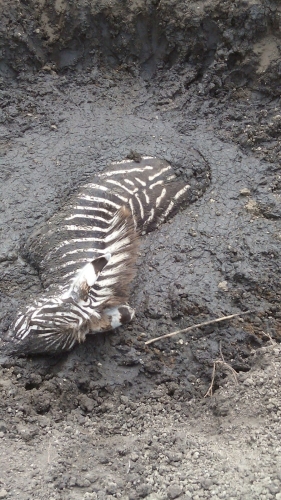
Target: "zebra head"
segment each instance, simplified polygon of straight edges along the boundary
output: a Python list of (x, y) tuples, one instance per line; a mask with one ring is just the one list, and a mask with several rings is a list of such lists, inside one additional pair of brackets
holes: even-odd
[(134, 310), (127, 305), (107, 307), (107, 302), (91, 293), (92, 286), (96, 283), (101, 272), (111, 259), (111, 254), (107, 253), (86, 264), (76, 276), (72, 284), (65, 290), (58, 294), (42, 296), (27, 308), (25, 312), (19, 314), (13, 324), (6, 340), (12, 340), (13, 344), (12, 352), (29, 353), (55, 353), (69, 350), (77, 343), (83, 342), (90, 331), (94, 332), (110, 330), (129, 322), (134, 316)]

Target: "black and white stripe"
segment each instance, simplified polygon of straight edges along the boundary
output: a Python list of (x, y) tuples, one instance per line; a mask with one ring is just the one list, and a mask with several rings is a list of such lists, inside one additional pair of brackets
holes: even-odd
[(25, 312), (19, 314), (10, 332), (10, 339), (20, 352), (58, 352), (71, 349), (75, 343), (84, 341), (87, 333), (113, 329), (131, 320), (134, 315), (133, 309), (127, 305), (129, 286), (134, 274), (137, 251), (138, 237), (152, 230), (175, 213), (183, 202), (187, 203), (190, 198), (189, 191), (190, 187), (176, 178), (172, 168), (166, 161), (146, 156), (139, 161), (125, 160), (111, 164), (109, 168), (82, 187), (66, 206), (30, 237), (24, 249), (25, 256), (38, 268), (46, 293), (27, 308)]

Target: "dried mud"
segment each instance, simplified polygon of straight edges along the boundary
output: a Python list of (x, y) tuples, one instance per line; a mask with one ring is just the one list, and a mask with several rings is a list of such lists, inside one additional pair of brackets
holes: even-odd
[[(119, 498), (125, 499), (262, 499), (281, 498), (280, 453), (280, 346), (281, 313), (280, 300), (281, 179), (280, 174), (280, 45), (281, 10), (278, 1), (199, 1), (65, 2), (31, 1), (0, 3), (1, 76), (0, 145), (0, 236), (0, 326), (3, 337), (20, 306), (43, 289), (37, 272), (22, 256), (22, 246), (31, 232), (60, 208), (74, 190), (113, 160), (120, 160), (132, 151), (166, 158), (192, 187), (192, 203), (159, 229), (142, 240), (137, 276), (132, 287), (131, 302), (137, 311), (134, 323), (113, 333), (94, 336), (65, 356), (52, 357), (14, 358), (1, 355), (0, 443), (1, 447), (0, 498), (60, 500)], [(251, 310), (251, 315), (145, 346), (147, 339), (215, 317)], [(210, 385), (215, 361), (214, 397), (204, 398)]]

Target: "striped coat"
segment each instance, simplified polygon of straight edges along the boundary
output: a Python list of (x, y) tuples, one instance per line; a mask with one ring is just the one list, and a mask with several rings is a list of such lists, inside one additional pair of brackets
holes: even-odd
[(53, 353), (69, 350), (78, 342), (83, 342), (87, 334), (114, 329), (130, 321), (134, 315), (134, 310), (128, 305), (129, 287), (134, 275), (137, 255), (139, 236), (153, 230), (177, 211), (180, 205), (190, 200), (190, 187), (176, 178), (172, 168), (166, 161), (151, 157), (142, 157), (139, 161), (125, 160), (111, 164), (106, 171), (96, 176), (79, 190), (62, 209), (29, 238), (24, 249), (24, 254), (33, 265), (38, 268), (45, 292), (19, 313), (10, 330), (8, 337), (15, 351), (23, 353)]

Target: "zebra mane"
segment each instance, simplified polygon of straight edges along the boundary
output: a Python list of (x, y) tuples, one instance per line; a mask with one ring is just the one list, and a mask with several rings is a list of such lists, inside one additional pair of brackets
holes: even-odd
[(134, 221), (131, 211), (123, 205), (115, 214), (104, 238), (104, 253), (109, 253), (111, 257), (108, 263), (102, 271), (89, 292), (89, 296), (97, 302), (102, 302), (103, 306), (110, 307), (126, 303), (128, 299), (130, 283), (135, 275), (137, 255), (139, 246), (139, 235), (135, 228)]

